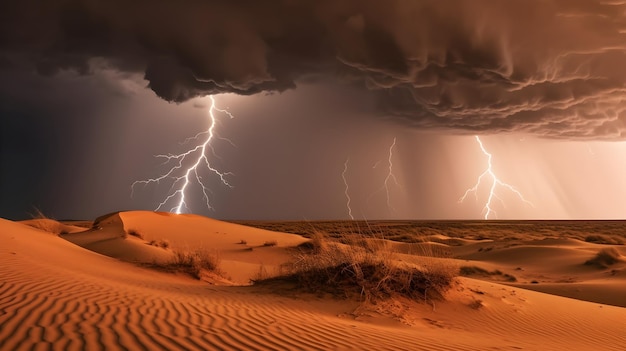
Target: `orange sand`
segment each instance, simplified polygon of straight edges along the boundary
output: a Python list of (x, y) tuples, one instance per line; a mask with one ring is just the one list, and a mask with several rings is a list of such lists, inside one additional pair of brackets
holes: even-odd
[[(261, 269), (271, 271), (290, 258), (286, 248), (307, 241), (299, 236), (256, 229), (191, 215), (174, 215), (149, 212), (126, 212), (108, 217), (99, 224), (102, 229), (63, 234), (63, 238), (24, 224), (0, 219), (0, 350), (118, 350), (183, 350), (472, 350), (626, 350), (626, 261), (605, 268), (583, 265), (605, 246), (567, 239), (555, 239), (517, 243), (468, 240), (461, 245), (444, 247), (454, 259), (446, 259), (460, 266), (479, 266), (490, 271), (497, 269), (517, 277), (517, 282), (499, 282), (496, 276), (478, 279), (460, 277), (444, 301), (431, 304), (417, 303), (356, 309), (358, 303), (302, 294), (283, 296), (255, 286), (217, 286), (179, 274), (165, 273), (142, 267), (131, 262), (165, 261), (172, 257), (172, 251), (146, 244), (151, 240), (168, 240), (174, 249), (202, 247), (220, 254), (222, 268), (235, 284), (246, 285)], [(407, 257), (419, 253), (414, 244), (393, 244)], [(400, 321), (377, 311), (393, 308), (402, 311)], [(143, 235), (143, 240), (133, 236), (123, 237), (124, 229), (134, 229)], [(445, 245), (445, 238), (439, 237), (437, 246)], [(277, 246), (262, 246), (276, 240)], [(615, 246), (625, 255), (624, 247)]]

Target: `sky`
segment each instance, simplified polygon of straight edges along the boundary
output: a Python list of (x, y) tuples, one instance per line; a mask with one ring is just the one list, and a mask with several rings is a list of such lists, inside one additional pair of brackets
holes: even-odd
[[(112, 211), (137, 209), (195, 213), (221, 219), (315, 220), (320, 219), (622, 219), (626, 218), (626, 71), (626, 2), (615, 0), (363, 0), (173, 1), (28, 0), (0, 3), (0, 218), (25, 219), (38, 210), (57, 219), (91, 219)], [(198, 162), (197, 172), (189, 172), (189, 185), (183, 189), (185, 171)], [(202, 159), (197, 148), (210, 139)], [(191, 150), (187, 158), (171, 158)]]

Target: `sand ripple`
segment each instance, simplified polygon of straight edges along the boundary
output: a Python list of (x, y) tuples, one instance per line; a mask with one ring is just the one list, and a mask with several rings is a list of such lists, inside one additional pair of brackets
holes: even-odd
[[(338, 313), (351, 311), (345, 303), (318, 298), (296, 299), (269, 294), (253, 287), (218, 287), (186, 278), (148, 270), (85, 250), (54, 236), (24, 229), (20, 225), (0, 220), (0, 317), (0, 350), (436, 350), (526, 349), (531, 350), (623, 350), (626, 343), (626, 309), (589, 303), (467, 279), (463, 280), (465, 287), (449, 302), (440, 304), (434, 312), (430, 306), (422, 306), (411, 312), (416, 323), (410, 326), (385, 320), (362, 321)], [(462, 301), (472, 291), (480, 291), (484, 307), (474, 310)]]

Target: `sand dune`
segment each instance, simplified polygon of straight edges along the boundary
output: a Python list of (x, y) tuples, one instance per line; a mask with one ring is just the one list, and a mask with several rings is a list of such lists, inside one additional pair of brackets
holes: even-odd
[[(266, 287), (246, 286), (216, 286), (184, 276), (151, 270), (129, 262), (133, 255), (149, 252), (171, 252), (146, 244), (150, 240), (170, 240), (173, 247), (200, 245), (222, 251), (225, 269), (231, 273), (247, 264), (272, 265), (290, 257), (285, 248), (306, 241), (302, 237), (244, 227), (195, 216), (176, 216), (142, 212), (128, 212), (113, 216), (97, 230), (64, 235), (68, 240), (20, 223), (0, 219), (0, 350), (48, 349), (71, 350), (184, 350), (483, 350), (490, 349), (513, 350), (623, 350), (626, 346), (626, 308), (572, 299), (556, 295), (555, 281), (566, 276), (593, 287), (583, 291), (591, 297), (608, 294), (619, 298), (624, 285), (623, 262), (605, 269), (587, 266), (583, 263), (597, 254), (600, 245), (576, 241), (528, 241), (509, 246), (499, 242), (469, 242), (447, 248), (459, 265), (481, 265), (488, 269), (499, 269), (516, 275), (520, 287), (551, 290), (552, 295), (488, 281), (461, 277), (444, 301), (431, 304), (408, 302), (357, 308), (359, 303), (297, 293), (282, 296)], [(122, 235), (131, 227), (143, 233), (144, 239)], [(384, 311), (401, 310), (394, 319)], [(276, 240), (277, 246), (265, 247), (264, 242)], [(532, 279), (543, 279), (539, 284), (526, 283)], [(249, 271), (239, 274), (240, 279), (250, 275)], [(409, 254), (403, 244), (399, 248)]]
[(573, 239), (547, 239), (543, 240), (523, 241), (503, 243), (490, 243), (486, 246), (479, 247), (479, 251), (466, 253), (468, 248), (456, 249), (461, 253), (457, 258), (468, 260), (465, 264), (477, 263), (477, 265), (491, 269), (498, 269), (517, 278), (517, 282), (512, 282), (511, 285), (548, 293), (590, 301), (626, 307), (626, 274), (626, 262), (620, 262), (610, 267), (596, 267), (585, 264), (588, 260), (593, 259), (598, 252), (607, 247), (613, 247), (622, 252), (626, 252), (626, 248), (619, 246), (594, 244)]

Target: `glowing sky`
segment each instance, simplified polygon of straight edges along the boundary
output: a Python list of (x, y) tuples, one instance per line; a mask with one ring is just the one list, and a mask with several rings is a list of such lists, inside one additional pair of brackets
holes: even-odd
[[(188, 207), (193, 212), (224, 219), (348, 219), (346, 184), (354, 218), (483, 219), (488, 184), (460, 204), (458, 200), (486, 169), (488, 160), (473, 136), (478, 134), (491, 156), (494, 174), (521, 192), (533, 206), (502, 190), (493, 208), (500, 219), (567, 218), (626, 218), (626, 68), (626, 3), (619, 1), (567, 0), (524, 0), (266, 1), (164, 1), (30, 0), (0, 3), (0, 90), (1, 140), (0, 217), (23, 218), (36, 207), (58, 218), (91, 218), (111, 211), (129, 209), (154, 209), (171, 191), (171, 183), (136, 186), (131, 198), (131, 186), (135, 180), (154, 178), (168, 169), (153, 155), (184, 152), (190, 145), (181, 142), (207, 128), (208, 94), (216, 94), (216, 102), (237, 118), (219, 120), (216, 134), (233, 142), (215, 139), (212, 165), (232, 174), (228, 179), (232, 189), (205, 174), (213, 211), (206, 210), (200, 187), (188, 188)], [(394, 178), (389, 177), (389, 150), (395, 139), (392, 160)]]

